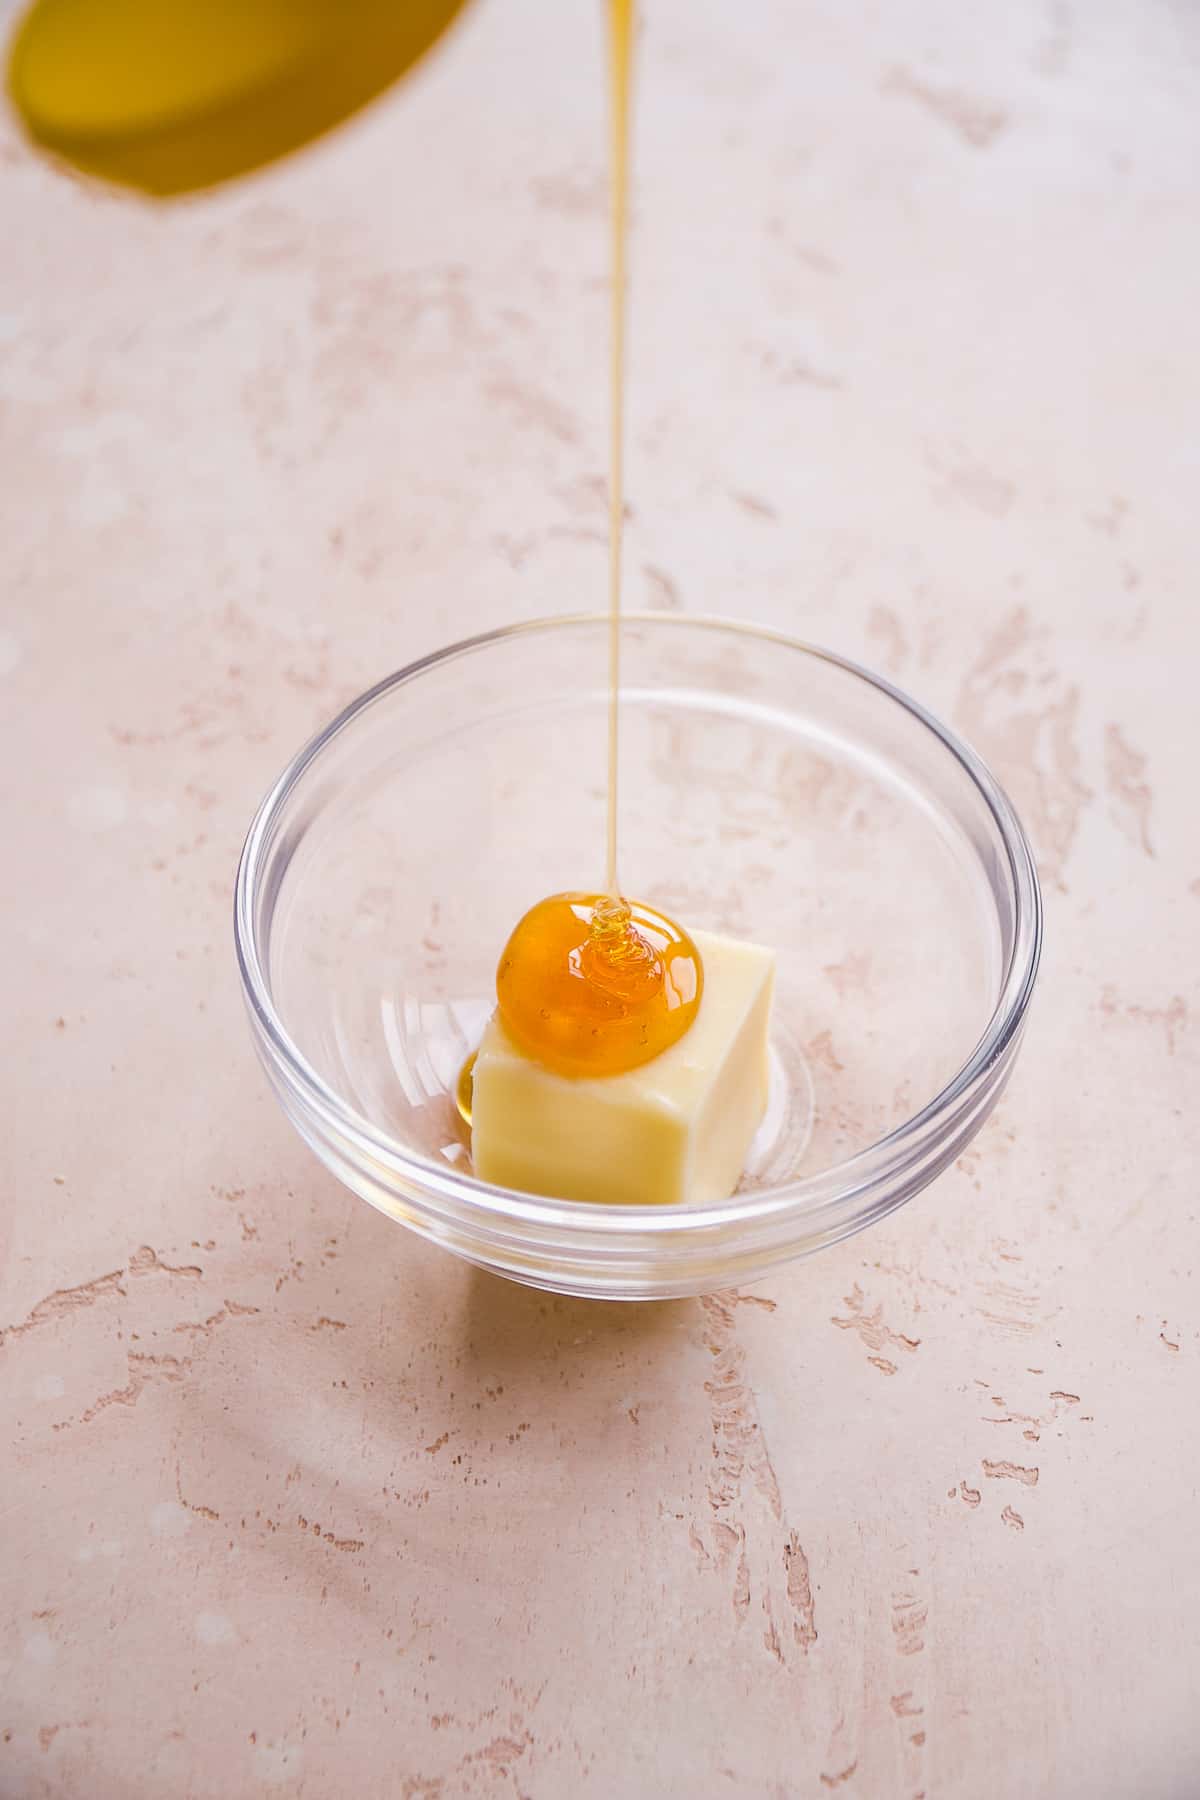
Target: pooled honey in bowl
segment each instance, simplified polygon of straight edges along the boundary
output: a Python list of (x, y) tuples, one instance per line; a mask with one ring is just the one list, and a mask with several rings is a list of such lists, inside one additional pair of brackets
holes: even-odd
[(545, 1067), (572, 1076), (612, 1075), (634, 1069), (660, 1055), (689, 1030), (698, 1009), (704, 984), (700, 955), (691, 938), (665, 915), (647, 906), (592, 894), (566, 893), (541, 901), (519, 921), (501, 957), (497, 978), (499, 1014), (518, 1045)]

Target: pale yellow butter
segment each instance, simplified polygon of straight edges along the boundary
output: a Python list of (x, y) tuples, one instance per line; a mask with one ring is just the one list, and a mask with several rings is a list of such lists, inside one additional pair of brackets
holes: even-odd
[(704, 969), (703, 997), (695, 1022), (679, 1041), (643, 1067), (617, 1075), (575, 1078), (555, 1074), (524, 1053), (495, 1015), (485, 1031), (475, 1066), (472, 1102), (472, 1152), (475, 1173), (481, 1180), (527, 1192), (589, 1202), (640, 1204), (702, 1203), (728, 1198), (738, 1184), (752, 1138), (766, 1110), (768, 1086), (768, 1025), (774, 973), (774, 953), (758, 946), (707, 933), (692, 932)]

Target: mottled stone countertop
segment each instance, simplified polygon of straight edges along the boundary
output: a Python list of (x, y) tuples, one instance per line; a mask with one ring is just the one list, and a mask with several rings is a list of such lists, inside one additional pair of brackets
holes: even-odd
[(245, 1032), (230, 940), (232, 873), (251, 810), (292, 749), (356, 690), (438, 643), (508, 619), (602, 601), (604, 179), (599, 7), (484, 0), (414, 82), (323, 148), (237, 189), (165, 212), (79, 187), (0, 136), (5, 252), (0, 273), (0, 602), (5, 1070), (0, 1153), (0, 1794), (115, 1800), (727, 1796), (791, 1800), (1183, 1800), (1200, 1792), (1197, 1219), (1200, 887), (1195, 696), (1200, 274), (1200, 14), (1177, 0), (880, 6), (647, 4), (639, 126), (628, 564), (632, 602), (760, 618), (872, 662), (959, 726), (995, 764), (1028, 821), (1047, 889), (1047, 956), (1023, 1059), (997, 1114), (962, 1163), (886, 1224), (740, 1295), (627, 1309), (556, 1300), (474, 1273), (349, 1197), (301, 1147), (271, 1099)]

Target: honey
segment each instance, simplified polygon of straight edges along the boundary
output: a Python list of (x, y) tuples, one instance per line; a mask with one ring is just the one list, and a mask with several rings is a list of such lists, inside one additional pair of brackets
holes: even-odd
[(459, 1071), (454, 1093), (455, 1106), (464, 1124), (470, 1129), (472, 1122), (472, 1116), (474, 1073), (478, 1052), (470, 1055)]
[(660, 912), (638, 903), (611, 902), (605, 895), (568, 893), (551, 897), (534, 906), (517, 925), (501, 957), (497, 978), (498, 1011), (511, 1035), (528, 1054), (560, 1074), (593, 1076), (624, 1072), (652, 1059), (678, 1040), (694, 1020), (702, 995), (703, 973), (699, 953), (689, 936)]
[(629, 116), (635, 0), (608, 0), (610, 29), (610, 327), (609, 543), (608, 624), (609, 667), (606, 880), (609, 896), (619, 896), (617, 857), (618, 832), (620, 633), (624, 507), (623, 453), (624, 449), (625, 336), (627, 289), (626, 265), (629, 157)]
[[(501, 957), (497, 978), (498, 1009), (509, 1032), (525, 1051), (551, 1070), (576, 1077), (623, 1073), (653, 1059), (679, 1039), (694, 1021), (704, 984), (700, 954), (686, 933), (659, 911), (621, 897), (618, 875), (619, 704), (622, 564), (627, 207), (634, 0), (609, 0), (610, 45), (611, 197), (608, 772), (605, 894), (559, 894), (537, 904), (518, 923)], [(468, 1121), (470, 1102), (460, 1080), (459, 1109)]]

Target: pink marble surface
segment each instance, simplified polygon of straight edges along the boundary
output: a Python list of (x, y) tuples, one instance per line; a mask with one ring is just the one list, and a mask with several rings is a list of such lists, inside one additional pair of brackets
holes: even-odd
[(960, 1166), (888, 1224), (742, 1295), (625, 1310), (554, 1300), (473, 1274), (341, 1192), (291, 1136), (256, 1069), (241, 1016), (228, 925), (235, 856), (255, 801), (297, 742), (372, 678), (448, 638), (514, 617), (597, 603), (603, 591), (603, 173), (598, 8), (487, 0), (408, 91), (319, 152), (234, 191), (165, 213), (80, 189), (1, 140), (0, 423), (5, 497), (0, 622), (6, 1048), (0, 1168), (0, 1795), (122, 1797), (770, 1796), (770, 1800), (1190, 1796), (1200, 1791), (1197, 1723), (1196, 947), (1200, 916), (1194, 704), (1200, 18), (1182, 4), (843, 7), (652, 8), (644, 43), (633, 340), (630, 599), (767, 620), (873, 661), (950, 718), (993, 760), (1027, 816), (1048, 889), (1048, 956), (1025, 1058), (998, 1115)]

